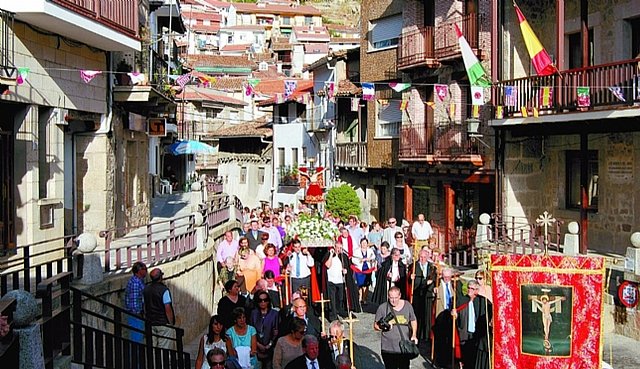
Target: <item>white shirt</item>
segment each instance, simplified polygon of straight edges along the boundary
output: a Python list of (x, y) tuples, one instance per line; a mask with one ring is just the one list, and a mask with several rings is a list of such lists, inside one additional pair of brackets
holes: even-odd
[(352, 239), (355, 244), (359, 244), (361, 240), (364, 236), (362, 229), (357, 225), (355, 227), (351, 227), (351, 226), (346, 227)]
[(425, 221), (421, 225), (419, 221), (415, 221), (412, 227), (412, 234), (415, 240), (427, 240), (433, 235), (433, 231), (431, 226), (429, 222)]
[(269, 235), (268, 243), (270, 243), (274, 244), (277, 248), (277, 250), (281, 250), (282, 248), (282, 239), (279, 232), (277, 228), (273, 226), (269, 226), (271, 227), (263, 227), (259, 230), (266, 233)]
[(391, 281), (394, 282), (398, 280), (399, 280), (399, 271), (398, 262), (394, 261), (392, 261), (391, 274)]
[[(305, 356), (306, 361), (306, 365), (308, 369), (320, 369), (317, 359), (312, 361), (307, 357)], [(315, 365), (310, 364), (313, 362)]]
[(382, 241), (387, 241), (390, 245), (394, 245), (395, 243), (395, 234), (396, 232), (400, 232), (404, 234), (401, 227), (395, 226), (397, 227), (389, 227), (385, 229), (384, 228), (383, 234)]
[[(291, 274), (292, 278), (305, 278), (311, 275), (310, 267), (314, 265), (314, 259), (309, 254), (305, 255), (301, 252), (296, 254), (295, 252), (291, 254), (289, 264), (291, 267)], [(296, 266), (297, 262), (296, 258), (300, 258), (300, 272), (299, 276), (296, 276)]]
[(335, 284), (343, 284), (343, 273), (342, 275), (343, 266), (340, 258), (335, 254), (332, 258), (331, 267), (327, 269), (327, 276), (328, 282)]

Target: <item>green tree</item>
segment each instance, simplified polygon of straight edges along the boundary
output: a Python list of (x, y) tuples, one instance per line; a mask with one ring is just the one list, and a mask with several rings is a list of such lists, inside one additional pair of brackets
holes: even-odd
[(351, 215), (355, 215), (359, 217), (361, 213), (360, 201), (354, 189), (348, 185), (344, 184), (338, 187), (334, 187), (329, 190), (326, 197), (326, 209), (333, 214), (338, 214), (341, 219), (345, 220)]

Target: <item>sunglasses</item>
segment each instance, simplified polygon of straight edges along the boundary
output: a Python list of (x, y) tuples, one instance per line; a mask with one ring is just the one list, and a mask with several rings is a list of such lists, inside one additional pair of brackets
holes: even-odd
[(402, 239), (404, 237), (400, 236), (398, 236), (394, 238), (398, 239)]
[(476, 280), (482, 280), (485, 278), (481, 277), (476, 277)]
[(336, 335), (330, 335), (329, 337), (333, 339), (337, 339), (339, 337)]
[(256, 300), (259, 302), (269, 302), (269, 299), (265, 298), (261, 298), (261, 299)]
[(215, 361), (216, 362), (211, 362), (211, 367), (220, 366), (224, 366), (225, 364), (225, 362), (223, 361), (219, 362)]
[(307, 332), (306, 328), (305, 330), (296, 331), (295, 333), (301, 334), (305, 334)]

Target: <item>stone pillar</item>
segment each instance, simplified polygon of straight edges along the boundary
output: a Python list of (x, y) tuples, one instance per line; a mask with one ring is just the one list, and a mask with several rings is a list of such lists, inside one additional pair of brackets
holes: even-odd
[(20, 369), (45, 369), (43, 347), (40, 326), (34, 323), (39, 312), (38, 304), (35, 298), (29, 293), (23, 290), (13, 290), (4, 295), (3, 299), (14, 299), (17, 303), (14, 315), (14, 332), (19, 338)]
[(199, 212), (195, 212), (192, 214), (193, 218), (194, 225), (196, 232), (195, 239), (196, 245), (196, 251), (204, 251), (207, 247), (208, 235), (207, 226), (204, 222), (204, 216)]
[(563, 249), (565, 255), (575, 256), (579, 253), (580, 235), (578, 234), (579, 230), (579, 226), (577, 222), (573, 221), (568, 224), (568, 232), (566, 235), (565, 233)]
[(490, 234), (491, 234), (490, 229), (490, 222), (491, 218), (489, 214), (484, 213), (479, 216), (479, 223), (476, 230), (476, 240), (475, 238), (476, 247), (481, 247), (485, 244), (489, 242)]
[(95, 235), (88, 233), (83, 233), (77, 237), (76, 241), (78, 245), (77, 249), (73, 251), (73, 256), (82, 260), (81, 267), (82, 267), (81, 276), (79, 282), (86, 285), (90, 285), (102, 282), (104, 275), (102, 263), (99, 254), (93, 252), (97, 246), (97, 241)]

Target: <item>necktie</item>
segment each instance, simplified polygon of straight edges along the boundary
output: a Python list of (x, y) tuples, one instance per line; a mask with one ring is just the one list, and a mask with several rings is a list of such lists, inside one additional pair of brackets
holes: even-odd
[(468, 322), (468, 326), (467, 331), (470, 333), (475, 333), (475, 314), (473, 301), (470, 301), (469, 304), (468, 311), (469, 309)]
[(316, 367), (316, 363), (315, 361), (311, 361), (311, 363), (310, 361), (311, 369), (315, 369)]
[(298, 252), (296, 255), (296, 278), (299, 278), (300, 276), (300, 255)]
[(450, 300), (451, 296), (448, 283), (445, 283), (445, 309), (449, 309), (450, 307)]

